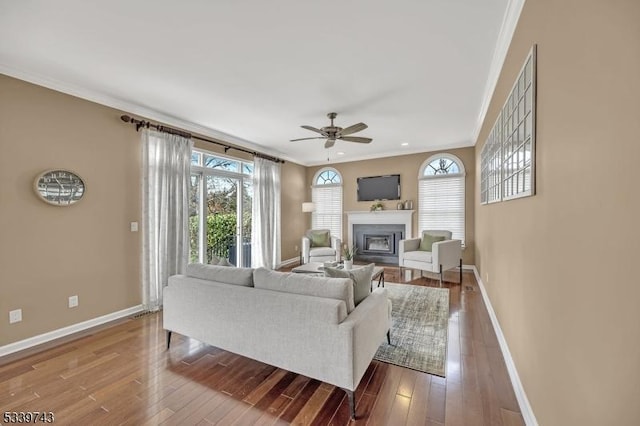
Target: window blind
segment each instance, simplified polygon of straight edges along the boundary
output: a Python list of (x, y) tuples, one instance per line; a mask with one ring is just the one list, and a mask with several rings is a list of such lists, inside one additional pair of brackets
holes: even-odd
[(312, 213), (312, 229), (329, 229), (332, 236), (342, 239), (342, 187), (339, 185), (323, 185), (321, 186), (316, 186), (312, 188), (312, 200), (316, 210)]
[(465, 176), (441, 176), (430, 178), (424, 178), (419, 181), (418, 225), (420, 233), (424, 230), (448, 230), (452, 232), (452, 239), (461, 239), (463, 246), (465, 242)]

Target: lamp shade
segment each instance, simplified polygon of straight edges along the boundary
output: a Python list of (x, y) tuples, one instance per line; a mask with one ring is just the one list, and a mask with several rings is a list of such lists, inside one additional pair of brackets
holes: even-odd
[(302, 207), (302, 211), (305, 212), (313, 212), (315, 208), (314, 203), (312, 202), (303, 202)]

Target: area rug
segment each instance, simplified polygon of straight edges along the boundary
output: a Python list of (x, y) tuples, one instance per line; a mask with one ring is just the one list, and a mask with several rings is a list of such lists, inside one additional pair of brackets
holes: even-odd
[(435, 288), (403, 284), (385, 283), (392, 306), (391, 346), (385, 341), (379, 348), (374, 358), (381, 361), (439, 376), (445, 377), (449, 308), (449, 290), (445, 288)]

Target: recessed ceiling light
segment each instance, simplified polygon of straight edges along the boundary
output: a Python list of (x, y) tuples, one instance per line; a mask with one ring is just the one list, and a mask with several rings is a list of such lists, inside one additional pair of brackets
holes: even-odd
[(407, 146), (410, 144), (406, 142), (403, 143), (401, 143), (401, 146)]
[(344, 155), (344, 152), (337, 152), (337, 155)]

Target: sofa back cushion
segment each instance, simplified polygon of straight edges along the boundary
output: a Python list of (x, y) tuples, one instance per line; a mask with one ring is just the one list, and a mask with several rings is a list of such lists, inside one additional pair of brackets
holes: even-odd
[(197, 263), (188, 264), (185, 275), (206, 280), (219, 282), (242, 286), (253, 287), (253, 269), (249, 268), (234, 268), (222, 266)]
[(254, 269), (253, 276), (254, 287), (268, 290), (327, 298), (340, 300), (345, 302), (348, 314), (355, 308), (353, 287), (351, 279), (343, 278), (330, 278), (320, 277), (299, 273), (286, 273), (268, 270), (264, 268)]

